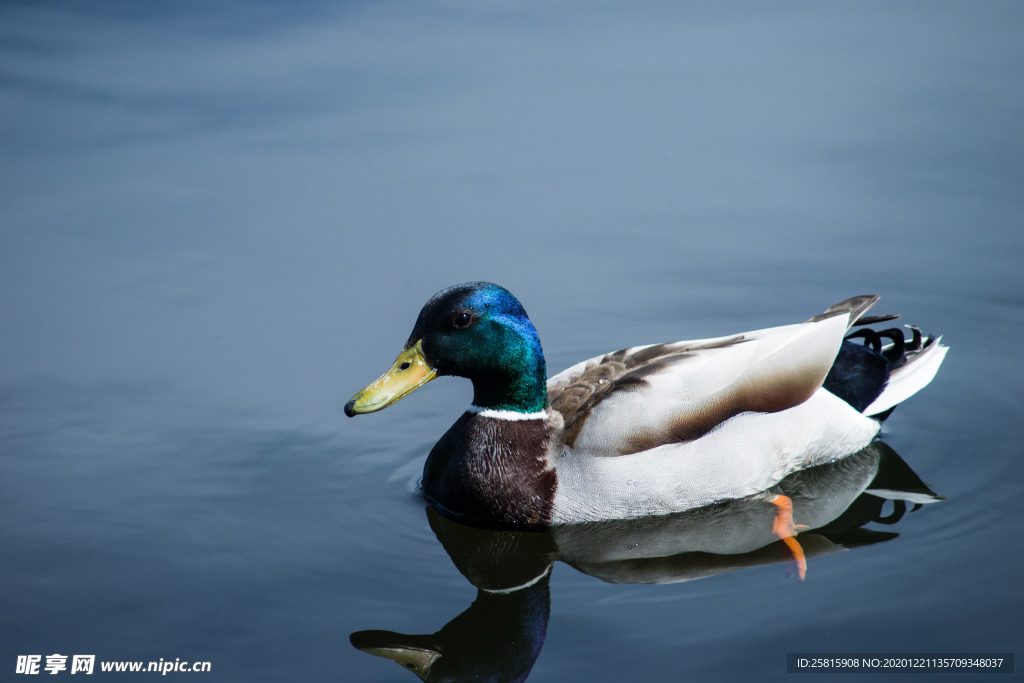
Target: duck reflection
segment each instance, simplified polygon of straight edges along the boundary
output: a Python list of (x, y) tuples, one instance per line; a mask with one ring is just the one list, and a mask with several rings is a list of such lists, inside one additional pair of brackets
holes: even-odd
[[(545, 531), (498, 531), (478, 528), (450, 520), (428, 506), (427, 515), (430, 526), (460, 572), (479, 590), (472, 605), (431, 635), (411, 635), (379, 630), (357, 631), (350, 636), (352, 645), (365, 652), (390, 659), (427, 681), (496, 680), (525, 681), (538, 656), (545, 637), (550, 608), (549, 578), (555, 560), (609, 583), (670, 583), (694, 580), (758, 565), (785, 563), (802, 578), (804, 561), (846, 549), (892, 540), (898, 533), (865, 528), (868, 523), (891, 525), (924, 504), (941, 500), (888, 445), (877, 441), (847, 459), (795, 473), (762, 494), (665, 517), (556, 527)], [(781, 537), (779, 500), (792, 503), (791, 527), (799, 530), (799, 540)]]

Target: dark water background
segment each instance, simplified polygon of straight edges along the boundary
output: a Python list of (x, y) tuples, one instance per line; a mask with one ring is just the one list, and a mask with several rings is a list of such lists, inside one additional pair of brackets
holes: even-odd
[[(500, 282), (520, 297), (541, 333), (551, 370), (624, 345), (717, 335), (802, 320), (849, 295), (877, 291), (880, 306), (945, 337), (952, 350), (934, 384), (900, 408), (886, 425), (885, 440), (944, 500), (872, 529), (899, 533), (893, 539), (811, 559), (802, 584), (784, 561), (667, 585), (612, 584), (556, 561), (549, 583), (550, 616), (530, 681), (784, 680), (787, 652), (1023, 652), (1021, 415), (1024, 410), (1024, 8), (1018, 3), (552, 3), (100, 2), (4, 3), (0, 20), (0, 680), (14, 680), (17, 654), (95, 654), (98, 660), (207, 660), (213, 672), (168, 677), (216, 681), (415, 681), (394, 664), (353, 648), (349, 634), (371, 628), (429, 635), (466, 610), (478, 595), (436, 537), (415, 487), (427, 450), (470, 400), (465, 382), (441, 380), (377, 416), (345, 420), (343, 402), (392, 362), (425, 298), (446, 285), (477, 278)], [(482, 667), (498, 658), (497, 636), (467, 645)]]

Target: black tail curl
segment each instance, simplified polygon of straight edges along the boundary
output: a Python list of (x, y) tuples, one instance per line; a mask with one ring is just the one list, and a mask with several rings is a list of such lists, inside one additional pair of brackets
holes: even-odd
[[(904, 365), (930, 346), (936, 339), (931, 336), (925, 337), (918, 328), (910, 325), (905, 326), (911, 331), (911, 338), (907, 339), (903, 330), (896, 328), (877, 330), (865, 326), (899, 318), (897, 314), (866, 316), (857, 320), (853, 325), (861, 328), (852, 332), (845, 337), (835, 361), (823, 384), (826, 389), (862, 412), (875, 401), (885, 388), (891, 372)], [(883, 421), (891, 413), (891, 409), (873, 417)]]

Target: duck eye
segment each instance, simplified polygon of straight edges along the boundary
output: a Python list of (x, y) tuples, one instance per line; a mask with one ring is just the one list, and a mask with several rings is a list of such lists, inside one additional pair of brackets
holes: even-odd
[(457, 329), (464, 329), (470, 326), (473, 321), (473, 316), (469, 313), (465, 311), (460, 311), (453, 317), (453, 326)]

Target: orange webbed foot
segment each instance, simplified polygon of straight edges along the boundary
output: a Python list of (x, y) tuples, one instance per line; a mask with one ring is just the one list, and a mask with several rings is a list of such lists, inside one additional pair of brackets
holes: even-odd
[(804, 580), (806, 573), (806, 559), (802, 548), (796, 538), (798, 532), (807, 528), (805, 525), (797, 525), (793, 523), (792, 508), (792, 501), (789, 497), (779, 494), (770, 502), (776, 507), (776, 513), (772, 525), (772, 534), (781, 540), (787, 547), (793, 556), (795, 562), (797, 576), (800, 581)]

